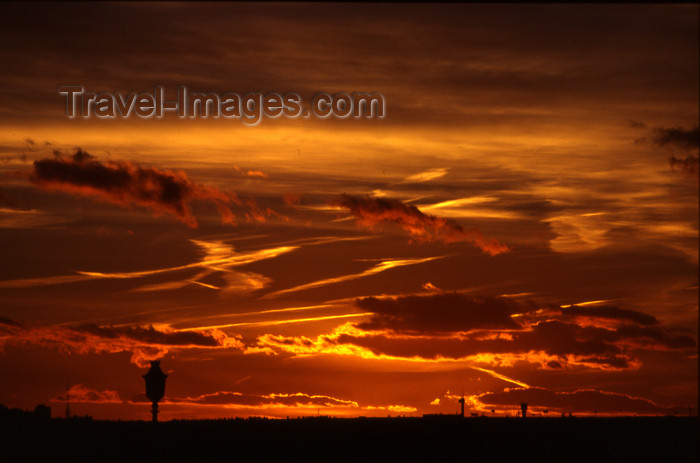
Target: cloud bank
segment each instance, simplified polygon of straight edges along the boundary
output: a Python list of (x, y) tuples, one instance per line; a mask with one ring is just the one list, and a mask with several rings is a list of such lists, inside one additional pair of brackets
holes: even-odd
[(670, 355), (683, 357), (697, 349), (696, 339), (663, 326), (658, 319), (646, 313), (612, 306), (560, 308), (496, 297), (478, 297), (457, 293), (447, 294), (439, 293), (419, 296), (390, 296), (361, 298), (356, 301), (357, 307), (369, 315), (368, 321), (345, 324), (328, 333), (316, 337), (267, 335), (258, 337), (256, 347), (268, 352), (301, 355), (333, 354), (358, 356), (364, 358), (390, 358), (426, 362), (463, 361), (494, 367), (510, 367), (519, 362), (527, 362), (541, 369), (556, 370), (579, 368), (602, 370), (616, 370), (635, 369), (641, 367), (640, 352), (645, 351), (666, 352)]

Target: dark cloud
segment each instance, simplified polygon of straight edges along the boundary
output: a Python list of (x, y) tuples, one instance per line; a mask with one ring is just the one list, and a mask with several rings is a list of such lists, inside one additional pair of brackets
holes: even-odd
[(381, 222), (393, 222), (418, 240), (427, 242), (440, 241), (447, 243), (460, 242), (467, 242), (492, 255), (500, 254), (509, 250), (507, 246), (493, 239), (486, 239), (479, 230), (473, 229), (466, 230), (456, 222), (452, 220), (422, 213), (416, 206), (406, 204), (396, 199), (379, 198), (344, 194), (335, 200), (331, 204), (347, 209), (356, 219), (361, 226), (372, 229), (377, 227)]
[(700, 127), (686, 129), (678, 127), (676, 128), (655, 128), (653, 131), (652, 142), (657, 146), (675, 149), (685, 151), (694, 151), (694, 153), (689, 154), (684, 157), (677, 157), (672, 154), (669, 157), (669, 164), (672, 170), (677, 170), (691, 178), (698, 179), (698, 156), (697, 152), (700, 147)]
[(551, 411), (564, 412), (595, 413), (620, 413), (653, 414), (673, 412), (674, 408), (659, 405), (648, 399), (610, 392), (588, 389), (576, 390), (572, 392), (557, 392), (542, 388), (514, 388), (499, 392), (490, 392), (476, 396), (476, 400), (487, 406), (511, 406), (519, 408), (521, 403), (525, 402), (530, 407), (546, 408)]
[(478, 299), (468, 295), (456, 293), (422, 296), (410, 296), (379, 298), (371, 297), (356, 300), (357, 306), (365, 311), (370, 311), (374, 313), (369, 321), (358, 325), (359, 328), (366, 330), (387, 330), (405, 333), (431, 333), (464, 332), (477, 329), (517, 329), (521, 327), (511, 319), (510, 315), (525, 311), (521, 305), (512, 300), (492, 297)]
[(605, 319), (632, 322), (641, 325), (655, 325), (659, 323), (658, 319), (651, 315), (642, 312), (626, 309), (622, 309), (618, 307), (605, 305), (598, 306), (582, 307), (577, 306), (561, 309), (561, 314), (566, 318), (573, 318), (584, 317)]
[(105, 327), (94, 324), (83, 324), (70, 329), (77, 332), (90, 334), (102, 338), (107, 339), (126, 338), (146, 344), (151, 344), (173, 346), (184, 346), (188, 345), (195, 346), (212, 347), (219, 346), (220, 342), (209, 334), (191, 331), (185, 332), (167, 332), (159, 331), (151, 326), (147, 327), (133, 326), (115, 327), (109, 326)]
[(638, 326), (632, 326), (628, 325), (619, 327), (616, 331), (618, 335), (622, 338), (638, 342), (642, 345), (653, 344), (670, 349), (694, 349), (697, 345), (696, 341), (691, 337), (687, 335), (674, 335), (670, 332), (660, 327)]
[(677, 128), (655, 128), (652, 142), (659, 146), (665, 147), (665, 146), (678, 148), (686, 150), (697, 150), (700, 146), (700, 127), (696, 127), (691, 129), (684, 129), (679, 127)]
[(520, 345), (521, 351), (536, 350), (543, 350), (548, 353), (562, 358), (570, 354), (581, 356), (594, 355), (598, 357), (608, 359), (622, 353), (622, 349), (614, 344), (616, 337), (614, 331), (596, 327), (585, 327), (572, 323), (568, 323), (556, 320), (549, 320), (537, 323), (533, 326), (531, 331), (521, 333), (515, 338), (515, 342)]
[(97, 160), (90, 154), (78, 148), (72, 156), (67, 158), (56, 151), (54, 160), (49, 158), (35, 161), (30, 180), (38, 186), (72, 193), (99, 199), (125, 207), (136, 205), (147, 208), (156, 214), (171, 214), (187, 226), (196, 227), (198, 223), (192, 214), (189, 204), (192, 199), (199, 199), (213, 202), (221, 215), (223, 223), (234, 224), (234, 216), (228, 206), (239, 201), (235, 194), (223, 192), (215, 188), (198, 185), (188, 179), (183, 171), (172, 171), (134, 165), (127, 161), (107, 161), (103, 163)]

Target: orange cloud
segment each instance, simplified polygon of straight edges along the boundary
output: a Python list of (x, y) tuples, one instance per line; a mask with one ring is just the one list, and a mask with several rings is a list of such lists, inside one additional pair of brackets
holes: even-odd
[(249, 177), (255, 177), (266, 178), (269, 176), (268, 175), (261, 171), (257, 170), (250, 170), (245, 174)]
[(333, 205), (347, 209), (356, 219), (358, 224), (364, 228), (375, 229), (381, 222), (393, 222), (418, 240), (427, 242), (440, 241), (447, 243), (462, 242), (470, 243), (492, 256), (509, 251), (508, 246), (493, 239), (486, 239), (479, 230), (473, 229), (466, 230), (455, 221), (423, 213), (416, 207), (394, 199), (380, 198), (344, 194), (338, 199), (333, 201)]
[(423, 284), (422, 287), (423, 288), (429, 291), (436, 292), (440, 292), (441, 290), (431, 282), (427, 282)]

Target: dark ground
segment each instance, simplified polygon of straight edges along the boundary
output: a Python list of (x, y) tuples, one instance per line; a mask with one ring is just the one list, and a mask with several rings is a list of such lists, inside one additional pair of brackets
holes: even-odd
[(356, 419), (314, 418), (283, 420), (248, 419), (197, 421), (175, 421), (156, 423), (133, 421), (94, 421), (90, 419), (34, 419), (6, 416), (0, 420), (0, 462), (26, 461), (31, 462), (57, 461), (68, 462), (140, 462), (151, 461), (174, 462), (204, 461), (271, 462), (522, 462), (698, 462), (699, 421), (697, 417), (571, 418), (460, 418), (453, 416), (414, 418), (360, 418)]

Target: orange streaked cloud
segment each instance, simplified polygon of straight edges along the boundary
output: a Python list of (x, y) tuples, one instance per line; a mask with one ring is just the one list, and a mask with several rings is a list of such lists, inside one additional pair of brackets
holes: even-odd
[(31, 209), (27, 210), (22, 209), (8, 208), (0, 207), (0, 228), (30, 229), (42, 227), (60, 226), (71, 222), (71, 220), (66, 218), (50, 214), (43, 211)]
[(453, 218), (489, 218), (498, 219), (521, 220), (525, 218), (523, 214), (513, 211), (503, 210), (492, 207), (497, 204), (499, 198), (491, 196), (476, 196), (474, 197), (448, 200), (433, 204), (421, 204), (416, 206), (424, 213), (439, 213), (441, 216)]
[(344, 194), (332, 203), (346, 209), (355, 217), (360, 226), (370, 229), (376, 229), (379, 224), (386, 221), (395, 223), (418, 241), (442, 241), (446, 243), (463, 242), (471, 243), (483, 251), (491, 255), (496, 255), (509, 251), (508, 246), (493, 239), (486, 239), (479, 230), (473, 229), (466, 230), (455, 221), (423, 213), (416, 207), (394, 199), (380, 198)]
[(422, 172), (411, 175), (406, 178), (402, 181), (406, 183), (421, 182), (430, 181), (445, 176), (448, 172), (449, 169), (445, 168), (433, 168)]
[(523, 382), (514, 379), (507, 376), (491, 370), (475, 366), (471, 366), (473, 369), (484, 372), (496, 378), (507, 382), (512, 383), (524, 388), (530, 388), (531, 386)]
[(216, 325), (209, 327), (188, 328), (179, 330), (177, 331), (189, 331), (205, 329), (219, 329), (248, 326), (271, 326), (295, 323), (304, 323), (348, 318), (365, 317), (372, 314), (370, 311), (365, 313), (355, 313), (334, 315), (313, 317), (290, 319), (272, 320), (253, 322), (244, 322)]
[(267, 178), (268, 176), (264, 172), (257, 170), (250, 170), (246, 172), (246, 175), (250, 177), (254, 177)]
[[(217, 315), (213, 318), (218, 319), (247, 318), (253, 316), (266, 316), (272, 314), (283, 314), (304, 311), (315, 311), (320, 309), (343, 308), (340, 306), (336, 306), (332, 304), (320, 304), (315, 305), (296, 307), (287, 307), (276, 309), (261, 310), (257, 311), (236, 313), (228, 313)], [(181, 328), (182, 331), (221, 328), (230, 326), (230, 324), (225, 324), (223, 325), (216, 325)], [(183, 320), (180, 322), (201, 322), (202, 318), (200, 317), (195, 317), (188, 320)]]

